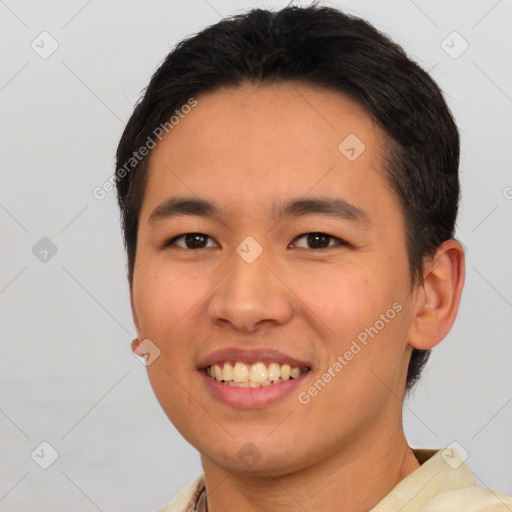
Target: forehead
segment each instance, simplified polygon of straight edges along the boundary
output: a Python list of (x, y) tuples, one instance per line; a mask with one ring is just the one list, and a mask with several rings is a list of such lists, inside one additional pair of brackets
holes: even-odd
[(382, 165), (382, 148), (385, 136), (359, 104), (338, 92), (296, 84), (279, 84), (268, 86), (245, 85), (237, 88), (222, 89), (196, 97), (197, 105), (166, 134), (153, 150), (149, 160), (147, 185), (141, 218), (150, 215), (149, 207), (170, 196), (183, 195), (195, 195), (226, 205), (252, 207), (253, 212), (268, 198), (269, 203), (309, 195), (334, 196), (340, 195), (362, 209), (365, 204), (375, 210), (375, 198), (379, 197), (380, 206), (397, 207), (396, 199), (383, 178)]

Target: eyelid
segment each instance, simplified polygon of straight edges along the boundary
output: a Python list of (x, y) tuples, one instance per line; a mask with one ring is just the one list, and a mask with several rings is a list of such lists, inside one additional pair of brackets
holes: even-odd
[[(200, 232), (187, 232), (175, 236), (168, 239), (163, 243), (162, 248), (165, 249), (171, 246), (176, 246), (175, 242), (180, 239), (187, 236), (192, 234), (195, 235), (200, 235), (211, 240), (215, 240), (212, 237), (204, 233)], [(190, 251), (199, 250), (199, 249), (193, 249), (185, 248), (177, 246), (180, 249), (182, 249)], [(200, 248), (202, 249), (209, 248), (211, 247), (204, 247), (206, 248)]]
[[(300, 239), (309, 235), (316, 234), (326, 236), (326, 237), (336, 241), (338, 243), (338, 246), (342, 246), (353, 247), (350, 243), (341, 238), (335, 236), (325, 232), (315, 231), (310, 231), (312, 232), (307, 232), (297, 236), (291, 243), (293, 243)], [(337, 245), (329, 245), (328, 247), (322, 248), (313, 249), (307, 248), (311, 251), (319, 251), (333, 248), (337, 246)], [(299, 249), (303, 249), (301, 246)]]

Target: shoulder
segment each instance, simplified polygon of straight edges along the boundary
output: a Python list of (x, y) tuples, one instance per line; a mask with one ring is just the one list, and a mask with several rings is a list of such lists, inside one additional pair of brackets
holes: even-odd
[(204, 474), (197, 477), (185, 487), (166, 505), (154, 511), (155, 512), (188, 512), (191, 508), (193, 511), (195, 502), (204, 485)]
[(473, 512), (508, 512), (512, 511), (512, 498), (499, 492), (473, 485), (465, 488), (443, 492), (428, 502), (421, 510), (421, 512), (452, 512), (456, 511)]

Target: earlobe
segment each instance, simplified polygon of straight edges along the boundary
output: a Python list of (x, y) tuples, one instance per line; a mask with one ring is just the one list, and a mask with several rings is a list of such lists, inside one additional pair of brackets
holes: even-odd
[(414, 348), (426, 350), (435, 346), (446, 336), (452, 327), (457, 314), (465, 278), (465, 256), (464, 251), (460, 243), (453, 239), (441, 243), (433, 259), (426, 264), (424, 282), (415, 297), (415, 314), (408, 335), (408, 344)]
[(135, 354), (136, 352), (136, 350), (140, 344), (140, 340), (138, 338), (134, 338), (131, 343), (131, 349)]

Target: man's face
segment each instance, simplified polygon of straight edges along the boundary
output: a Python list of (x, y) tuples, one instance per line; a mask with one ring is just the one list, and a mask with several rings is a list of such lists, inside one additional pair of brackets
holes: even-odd
[[(229, 470), (282, 474), (317, 463), (340, 450), (360, 450), (363, 443), (382, 437), (401, 424), (401, 397), (410, 353), (406, 335), (411, 325), (414, 294), (410, 297), (404, 221), (398, 200), (384, 180), (381, 146), (384, 136), (361, 107), (339, 93), (296, 85), (281, 85), (227, 89), (197, 97), (198, 105), (154, 148), (149, 162), (147, 187), (141, 209), (132, 296), (132, 306), (139, 339), (152, 341), (162, 352), (147, 368), (156, 397), (174, 425), (210, 462)], [(287, 375), (286, 363), (307, 370), (297, 378), (258, 387), (237, 387), (212, 379), (204, 368), (212, 362), (238, 364), (235, 380), (245, 380), (245, 368), (254, 379)], [(210, 202), (218, 211), (212, 216), (197, 208), (181, 208), (181, 214), (151, 216), (153, 210), (170, 198)], [(167, 240), (189, 233), (198, 235), (180, 237), (166, 247)], [(295, 202), (299, 202), (281, 217), (282, 209)], [(265, 362), (251, 370), (251, 363)]]

